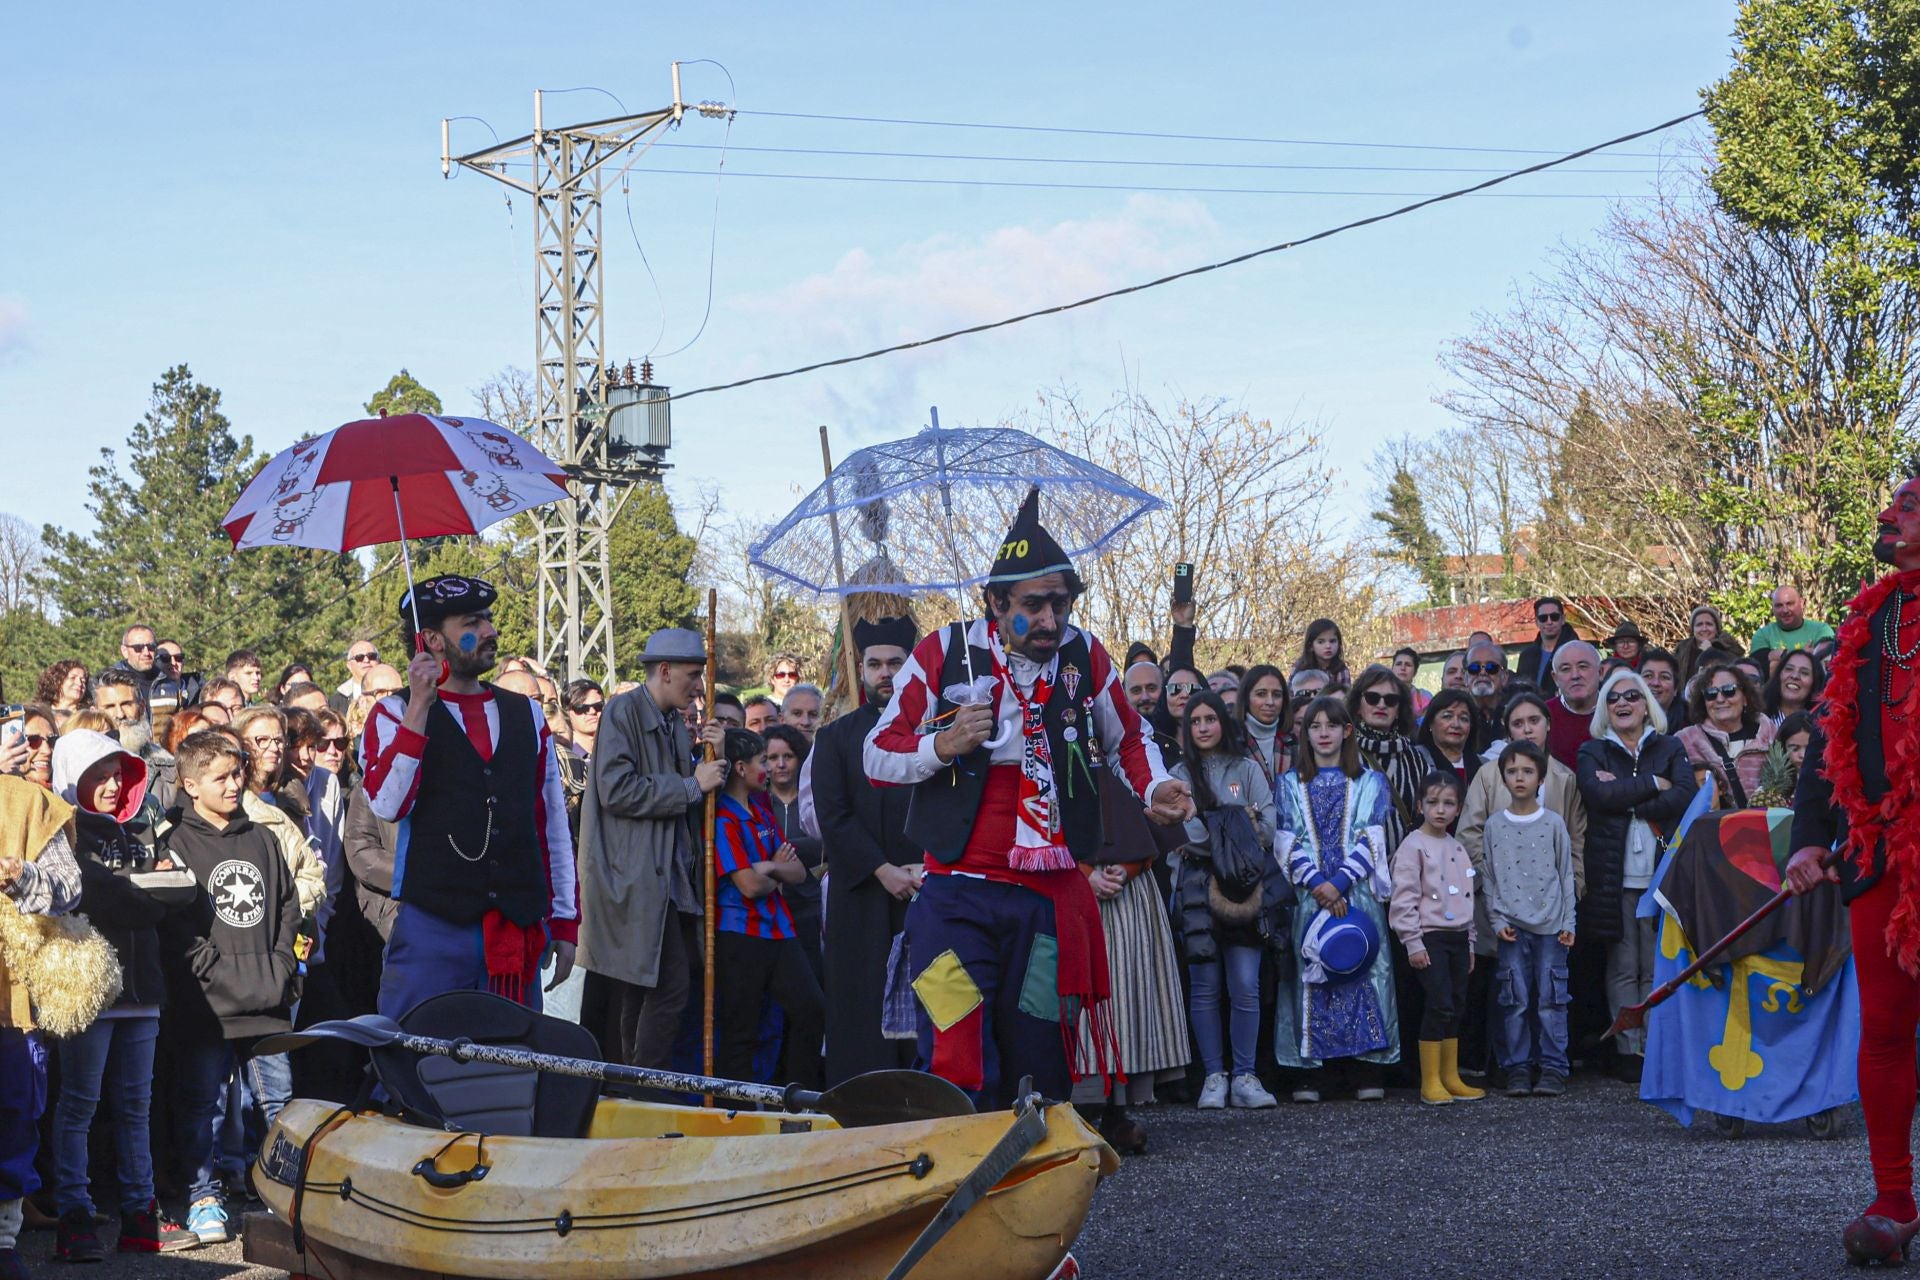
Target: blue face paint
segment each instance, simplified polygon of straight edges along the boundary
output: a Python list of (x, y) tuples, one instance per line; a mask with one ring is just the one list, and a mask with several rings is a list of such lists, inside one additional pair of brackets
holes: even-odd
[(475, 632), (466, 632), (461, 635), (458, 642), (458, 647), (464, 652), (473, 652), (477, 647), (478, 641)]
[(1031, 629), (1030, 623), (1024, 614), (1015, 613), (1010, 623), (1010, 628), (1016, 639), (1023, 639)]

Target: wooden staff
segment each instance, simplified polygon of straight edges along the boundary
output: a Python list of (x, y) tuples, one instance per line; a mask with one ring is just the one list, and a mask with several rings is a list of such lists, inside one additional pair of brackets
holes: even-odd
[(845, 690), (846, 705), (851, 708), (860, 706), (859, 660), (854, 647), (851, 616), (846, 593), (843, 550), (831, 486), (832, 465), (827, 426), (822, 424), (819, 429), (823, 468), (829, 484), (828, 497), (828, 514), (833, 551), (841, 626), (841, 650), (846, 679)]
[[(715, 1018), (717, 905), (716, 837), (717, 789), (706, 793), (704, 808), (704, 937), (705, 957), (703, 983), (703, 1073), (712, 1077), (715, 1066)], [(717, 591), (709, 589), (706, 629), (705, 708), (703, 727), (712, 722), (716, 693), (717, 665)], [(718, 754), (710, 741), (705, 744), (704, 759), (710, 763)], [(714, 1099), (708, 1094), (704, 1105), (711, 1106)]]

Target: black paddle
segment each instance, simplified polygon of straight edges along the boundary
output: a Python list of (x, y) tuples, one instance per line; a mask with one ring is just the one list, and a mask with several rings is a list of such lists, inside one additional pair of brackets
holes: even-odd
[(366, 1048), (397, 1047), (416, 1053), (573, 1076), (676, 1093), (704, 1094), (797, 1112), (825, 1113), (844, 1129), (937, 1119), (974, 1114), (972, 1103), (960, 1089), (938, 1076), (911, 1070), (883, 1070), (857, 1076), (823, 1092), (804, 1089), (796, 1084), (776, 1086), (624, 1066), (591, 1060), (538, 1053), (512, 1046), (439, 1039), (407, 1033), (394, 1020), (378, 1015), (365, 1015), (348, 1020), (321, 1022), (299, 1031), (266, 1037), (254, 1048), (256, 1053), (281, 1053), (320, 1041), (340, 1041)]

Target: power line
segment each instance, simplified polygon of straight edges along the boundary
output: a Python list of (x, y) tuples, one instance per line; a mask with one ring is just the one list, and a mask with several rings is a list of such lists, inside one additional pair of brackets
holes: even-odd
[(1705, 114), (1696, 109), (1682, 116), (1462, 188), (1428, 197), (1394, 209), (1331, 227), (1296, 240), (1287, 241), (1207, 264), (1069, 302), (855, 355), (683, 392), (669, 398), (679, 400), (859, 362), (1009, 326), (1040, 317), (1058, 314), (1247, 262), (1410, 214), (1426, 207), (1462, 197), (1577, 160), (1611, 147), (1663, 132)]
[[(889, 125), (1182, 141), (1361, 149), (1379, 149), (1521, 155), (1554, 155), (1553, 150), (1483, 146), (1344, 141), (1321, 139), (1191, 134), (1015, 124), (912, 119), (772, 111), (746, 111), (741, 114), (778, 118)], [(1663, 158), (1657, 153), (1618, 153), (1633, 158)]]
[[(1260, 171), (1497, 174), (1505, 170), (1488, 167), (1322, 164), (1173, 160), (1055, 156), (1037, 156), (765, 146), (734, 146), (733, 151), (744, 153), (894, 159), (1089, 166)], [(1643, 176), (1659, 173), (1659, 169), (1570, 169), (1567, 173), (1598, 173)], [(663, 143), (658, 148), (709, 151), (720, 149), (709, 144)]]
[[(1427, 196), (1433, 192), (1371, 189), (1282, 188), (1152, 185), (1144, 184), (1023, 181), (1002, 179), (917, 177), (888, 175), (829, 174), (728, 170), (727, 177), (814, 182), (834, 182), (891, 185), (924, 185), (1049, 190), (1112, 191), (1135, 193), (1285, 196), (1384, 196), (1400, 198)], [(1520, 192), (1500, 194), (1486, 198), (1530, 199), (1619, 199), (1622, 194), (1613, 192)], [(650, 175), (711, 177), (709, 171), (656, 168), (645, 171)]]

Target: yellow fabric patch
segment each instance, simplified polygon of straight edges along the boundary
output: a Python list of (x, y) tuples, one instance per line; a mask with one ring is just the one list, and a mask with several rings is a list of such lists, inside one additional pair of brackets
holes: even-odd
[(938, 956), (913, 980), (912, 986), (920, 1002), (938, 1031), (944, 1032), (963, 1019), (982, 1003), (982, 994), (953, 950), (949, 949)]

